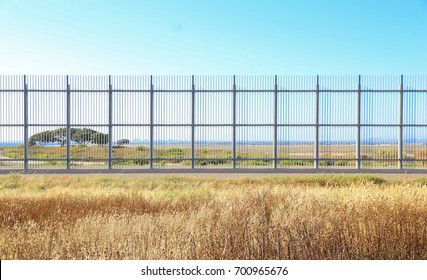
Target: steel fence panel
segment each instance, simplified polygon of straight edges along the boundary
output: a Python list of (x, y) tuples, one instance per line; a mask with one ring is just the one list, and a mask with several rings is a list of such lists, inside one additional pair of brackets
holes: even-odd
[(1, 75), (0, 80), (0, 166), (1, 170), (26, 169), (145, 169), (160, 168), (167, 169), (218, 168), (222, 169), (273, 168), (283, 172), (290, 168), (349, 169), (427, 169), (427, 114), (424, 106), (427, 101), (427, 76), (389, 76), (350, 76), (95, 76)]

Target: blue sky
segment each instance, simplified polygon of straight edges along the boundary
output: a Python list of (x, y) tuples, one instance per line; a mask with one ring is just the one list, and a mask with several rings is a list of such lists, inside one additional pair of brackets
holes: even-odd
[(77, 0), (0, 0), (0, 74), (200, 74), (282, 74), (426, 74), (427, 50), (427, 0), (374, 1), (370, 0), (288, 1), (219, 0), (193, 1), (186, 0), (174, 1), (159, 0), (133, 1), (105, 0), (101, 1)]

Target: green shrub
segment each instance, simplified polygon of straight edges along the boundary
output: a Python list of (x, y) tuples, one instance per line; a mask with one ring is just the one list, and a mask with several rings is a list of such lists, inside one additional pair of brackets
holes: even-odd
[(183, 149), (179, 148), (170, 148), (166, 150), (165, 155), (167, 157), (182, 158), (184, 156), (184, 152)]
[(141, 165), (139, 166), (147, 165), (149, 164), (149, 160), (133, 160), (133, 163), (136, 165)]
[(149, 147), (143, 146), (138, 146), (134, 148), (137, 150), (135, 151), (145, 152), (149, 151)]

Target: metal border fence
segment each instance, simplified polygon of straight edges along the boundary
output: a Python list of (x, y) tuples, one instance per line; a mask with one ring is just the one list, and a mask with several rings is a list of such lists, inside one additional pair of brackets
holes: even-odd
[[(148, 170), (159, 169), (177, 170), (220, 169), (224, 171), (241, 169), (299, 170), (356, 170), (387, 169), (394, 170), (427, 170), (427, 76), (315, 76), (83, 76), (0, 76), (0, 170), (67, 169), (95, 169), (99, 170), (128, 169)], [(46, 131), (62, 132), (61, 140), (54, 146), (47, 142), (34, 144), (33, 135), (42, 135)], [(106, 139), (96, 142), (86, 133), (78, 144), (72, 138), (83, 129)], [(121, 141), (125, 138), (132, 138), (138, 141)]]

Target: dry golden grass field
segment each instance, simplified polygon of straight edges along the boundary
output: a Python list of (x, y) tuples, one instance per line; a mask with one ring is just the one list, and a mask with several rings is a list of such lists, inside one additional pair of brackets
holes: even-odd
[(184, 176), (152, 177), (121, 177), (98, 175), (87, 176), (53, 175), (13, 175), (0, 176), (0, 259), (411, 259), (427, 259), (427, 178), (384, 178), (365, 175), (336, 175), (247, 178), (209, 178)]

